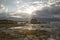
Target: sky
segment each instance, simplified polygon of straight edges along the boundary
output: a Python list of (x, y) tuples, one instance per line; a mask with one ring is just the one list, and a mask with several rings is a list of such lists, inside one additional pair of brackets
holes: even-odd
[[(45, 18), (43, 17), (48, 18), (46, 17), (50, 18), (54, 17), (59, 18), (60, 16), (60, 14), (56, 14), (52, 12), (56, 12), (57, 9), (58, 11), (60, 7), (57, 6), (55, 8), (54, 3), (56, 5), (56, 2), (58, 5), (57, 1), (58, 3), (60, 0), (0, 0), (0, 18), (3, 17), (8, 17), (21, 18), (27, 18), (31, 16), (32, 15), (36, 17)], [(54, 7), (53, 8), (53, 6), (54, 6)]]

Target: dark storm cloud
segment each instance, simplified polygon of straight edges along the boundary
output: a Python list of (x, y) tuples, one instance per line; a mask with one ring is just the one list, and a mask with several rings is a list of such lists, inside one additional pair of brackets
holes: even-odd
[(55, 17), (59, 18), (60, 16), (60, 2), (56, 2), (58, 3), (53, 4), (49, 7), (45, 7), (41, 10), (36, 10), (35, 13), (38, 14), (34, 17), (45, 18), (51, 18)]

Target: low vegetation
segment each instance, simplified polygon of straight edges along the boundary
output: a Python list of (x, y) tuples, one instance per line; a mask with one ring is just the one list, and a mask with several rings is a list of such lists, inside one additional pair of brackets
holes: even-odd
[(6, 20), (0, 20), (0, 27), (13, 27), (20, 26), (24, 26), (26, 24), (24, 24), (20, 23), (22, 24), (17, 24), (17, 22), (16, 21)]
[(25, 39), (24, 38), (31, 35), (35, 37), (36, 38), (37, 37), (42, 40), (42, 37), (40, 37), (45, 35), (44, 39), (45, 38), (48, 38), (49, 36), (49, 32), (48, 32), (44, 30), (26, 30), (22, 32), (21, 33), (17, 31), (13, 32), (17, 35), (10, 35), (12, 34), (10, 33), (11, 34), (7, 33), (0, 31), (0, 40), (14, 40), (12, 39), (19, 40), (17, 39), (21, 40), (19, 38)]

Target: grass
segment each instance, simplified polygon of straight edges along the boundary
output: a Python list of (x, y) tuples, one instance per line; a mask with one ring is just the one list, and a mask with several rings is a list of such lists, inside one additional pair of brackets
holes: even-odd
[(2, 23), (4, 24), (0, 24), (0, 28), (3, 27), (13, 27), (22, 26), (26, 26), (23, 24), (6, 24)]
[[(44, 35), (48, 37), (48, 33), (47, 35), (48, 32), (44, 30), (26, 30), (21, 33), (17, 31), (15, 31), (16, 35), (11, 35), (11, 32), (10, 34), (0, 31), (0, 40), (11, 40), (21, 38), (25, 39), (23, 38), (27, 37), (28, 34), (29, 36), (32, 35), (36, 37), (39, 37), (39, 39), (43, 39), (40, 37)], [(41, 34), (42, 34), (42, 35), (41, 36)]]

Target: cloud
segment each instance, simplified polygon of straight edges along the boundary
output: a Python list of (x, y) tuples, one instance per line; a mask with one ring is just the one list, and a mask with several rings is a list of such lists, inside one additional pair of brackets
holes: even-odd
[(0, 19), (4, 19), (8, 17), (9, 17), (9, 13), (6, 12), (8, 12), (8, 8), (6, 8), (6, 6), (2, 4), (0, 4)]
[(39, 9), (39, 10), (48, 5), (45, 5), (45, 3), (40, 1), (34, 1), (32, 2), (22, 2), (22, 5), (17, 4), (18, 6), (17, 5), (17, 10), (22, 10), (19, 12), (31, 13), (36, 10)]
[(58, 15), (52, 15), (55, 17), (60, 19), (60, 14)]
[[(21, 4), (20, 5), (20, 1), (20, 0), (16, 2), (18, 2), (16, 6), (17, 6), (17, 9), (14, 11), (13, 16), (16, 15), (14, 16), (19, 16), (23, 18), (24, 17), (29, 17), (27, 16), (26, 15), (25, 13), (32, 13), (33, 11), (37, 14), (36, 15), (35, 17), (46, 18), (53, 18), (54, 16), (52, 15), (55, 15), (57, 11), (57, 9), (58, 11), (60, 7), (56, 6), (58, 7), (52, 6), (56, 4), (57, 4), (58, 1), (54, 0), (56, 1), (52, 0), (48, 1), (49, 0), (45, 1), (41, 1), (37, 0), (35, 1), (31, 1), (25, 2), (28, 0), (25, 1), (21, 0)], [(59, 4), (59, 3), (58, 2), (58, 4)], [(37, 11), (36, 12), (36, 10), (37, 10)], [(33, 14), (34, 14), (34, 13), (33, 12)], [(12, 14), (11, 13), (11, 15), (12, 15)], [(25, 15), (24, 15), (24, 14), (25, 14)]]
[[(60, 13), (59, 10), (60, 10), (60, 6), (58, 6), (60, 3), (58, 2), (59, 0), (58, 1), (54, 0), (56, 1), (52, 0), (48, 1), (50, 0), (42, 0), (44, 1), (38, 0), (12, 0), (14, 1), (10, 0), (6, 0), (7, 3), (3, 2), (5, 3), (5, 5), (1, 4), (0, 7), (0, 12), (6, 12), (8, 17), (15, 17), (20, 18), (18, 17), (22, 18), (25, 17), (25, 18), (29, 16), (27, 15), (26, 14), (34, 12), (34, 13), (32, 14), (37, 13), (33, 16), (43, 18), (45, 17), (46, 18), (51, 18), (55, 16), (52, 16)], [(13, 13), (8, 13), (8, 12), (12, 12)], [(36, 15), (37, 16), (35, 16), (35, 15)]]
[[(59, 7), (60, 3), (60, 2), (56, 2), (55, 4), (50, 5), (50, 7), (45, 7), (41, 10), (37, 10), (33, 12), (37, 14), (36, 15), (35, 17), (42, 18), (60, 18), (59, 14), (60, 16), (60, 5)], [(56, 7), (56, 5), (57, 5), (57, 6)]]
[(0, 6), (0, 13), (4, 12), (5, 8), (5, 7), (2, 3)]
[(7, 12), (8, 12), (8, 7), (2, 4), (0, 4), (0, 13)]
[[(49, 1), (49, 0), (34, 0), (32, 1), (32, 0), (29, 1), (29, 0), (20, 0), (18, 1), (18, 0), (16, 1), (17, 9), (22, 11), (21, 12), (26, 12), (26, 13), (29, 13), (29, 11), (32, 13), (33, 11), (42, 9), (42, 8), (47, 6), (50, 7), (50, 5), (54, 4), (56, 2), (56, 0), (51, 0)], [(30, 10), (28, 11), (28, 10)], [(17, 3), (18, 2), (18, 3)], [(32, 10), (32, 11), (31, 11)]]

